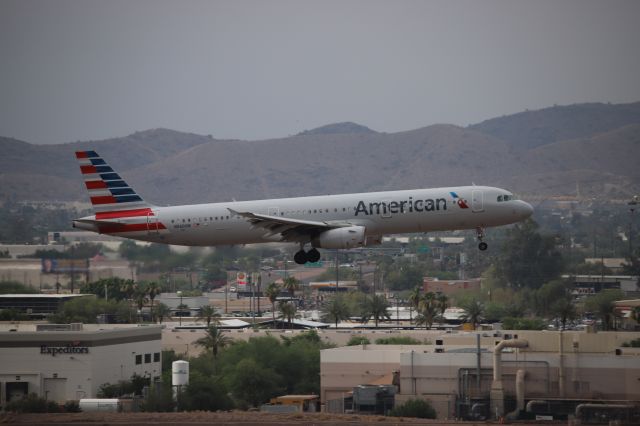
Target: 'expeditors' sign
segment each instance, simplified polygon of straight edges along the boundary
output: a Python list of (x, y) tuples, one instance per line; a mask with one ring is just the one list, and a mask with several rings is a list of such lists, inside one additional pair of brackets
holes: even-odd
[(55, 346), (41, 345), (40, 349), (40, 353), (46, 355), (50, 355), (54, 357), (60, 354), (89, 354), (89, 348), (81, 346), (69, 344), (65, 346)]

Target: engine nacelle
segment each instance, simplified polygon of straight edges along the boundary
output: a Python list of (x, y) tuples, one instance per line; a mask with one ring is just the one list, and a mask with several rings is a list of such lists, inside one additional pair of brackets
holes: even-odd
[(334, 249), (347, 249), (364, 246), (365, 241), (365, 227), (361, 226), (353, 226), (349, 227), (337, 228), (325, 231), (312, 240), (312, 245), (317, 248)]

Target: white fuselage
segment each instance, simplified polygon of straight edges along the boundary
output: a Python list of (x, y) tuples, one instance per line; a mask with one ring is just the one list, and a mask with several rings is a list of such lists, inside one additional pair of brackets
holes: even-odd
[[(524, 220), (532, 214), (532, 208), (528, 203), (514, 199), (510, 192), (499, 188), (480, 186), (458, 187), (333, 195), (174, 206), (152, 208), (153, 213), (143, 217), (121, 218), (114, 220), (122, 224), (137, 224), (138, 228), (134, 231), (105, 233), (147, 241), (189, 246), (208, 246), (246, 244), (280, 241), (280, 236), (271, 234), (235, 212), (249, 212), (286, 219), (319, 222), (344, 226), (363, 226), (368, 237), (373, 237), (392, 234), (482, 228), (509, 224)], [(92, 227), (83, 226), (86, 230)], [(96, 218), (92, 216), (84, 219)]]

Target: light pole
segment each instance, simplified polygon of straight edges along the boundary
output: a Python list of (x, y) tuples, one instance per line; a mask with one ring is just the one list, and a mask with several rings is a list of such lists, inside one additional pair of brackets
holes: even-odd
[(182, 308), (183, 294), (181, 290), (177, 291), (177, 295), (178, 295), (180, 299), (179, 310), (179, 324), (181, 327), (182, 319)]
[(629, 242), (629, 258), (631, 262), (633, 258), (633, 240), (632, 242), (633, 234), (633, 227), (634, 213), (637, 207), (640, 203), (640, 196), (635, 195), (630, 202), (628, 202), (630, 212), (629, 231), (628, 244)]

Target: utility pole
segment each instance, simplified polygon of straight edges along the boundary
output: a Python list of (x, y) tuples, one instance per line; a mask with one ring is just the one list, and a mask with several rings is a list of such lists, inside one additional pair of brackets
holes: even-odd
[(638, 204), (640, 204), (640, 196), (637, 195), (632, 198), (632, 200), (628, 203), (630, 211), (629, 232), (628, 242), (629, 244), (629, 255), (630, 261), (633, 257), (633, 241), (632, 243), (633, 235), (633, 228), (634, 214)]

